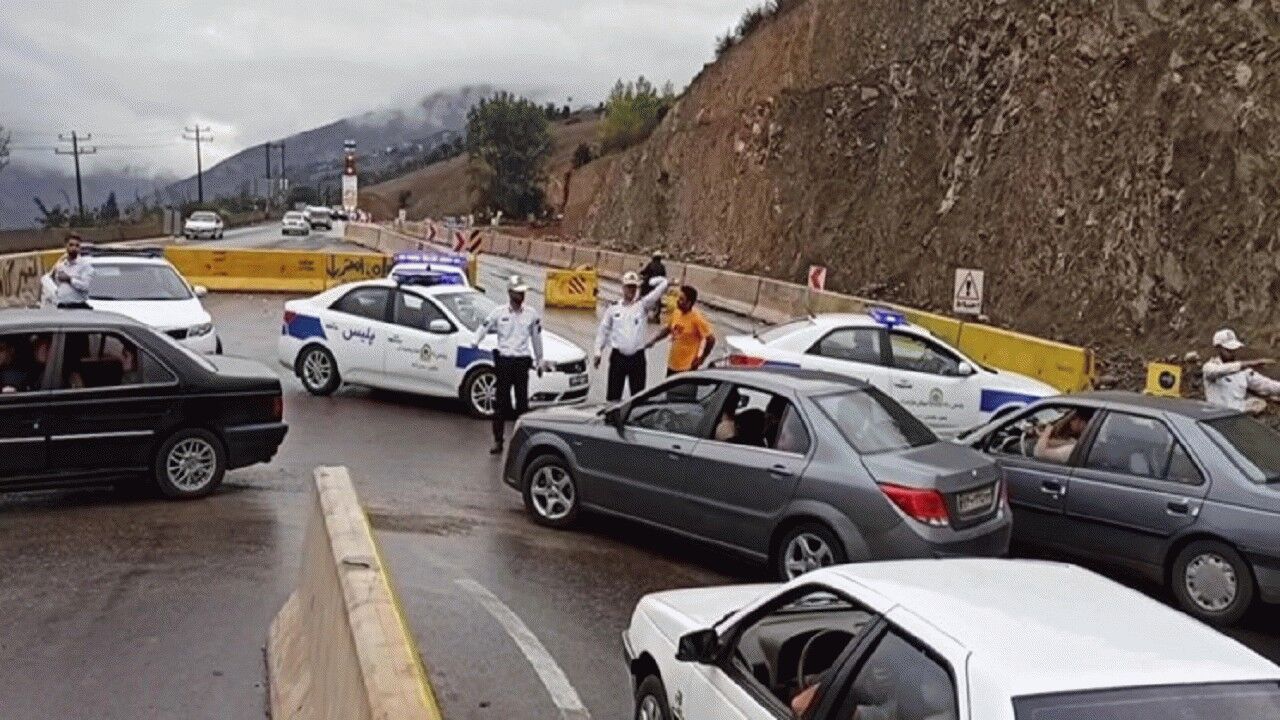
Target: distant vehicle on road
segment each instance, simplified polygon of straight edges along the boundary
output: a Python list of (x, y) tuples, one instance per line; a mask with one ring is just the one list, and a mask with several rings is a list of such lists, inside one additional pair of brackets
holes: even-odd
[[(162, 249), (131, 249), (90, 246), (84, 249), (84, 258), (94, 267), (88, 303), (93, 309), (121, 314), (163, 332), (194, 351), (204, 353), (222, 353), (223, 346), (209, 313), (204, 309), (200, 300), (208, 291), (202, 286), (192, 286), (163, 255)], [(42, 278), (42, 305), (49, 308), (56, 305), (56, 286), (51, 273)]]
[(702, 718), (842, 720), (1155, 720), (1182, 718), (1226, 720), (1275, 720), (1280, 717), (1280, 668), (1233, 640), (1160, 603), (1081, 568), (1048, 562), (958, 559), (884, 562), (828, 568), (782, 586), (751, 585), (663, 591), (642, 597), (623, 636), (627, 666), (633, 681), (636, 719)]
[(792, 578), (821, 566), (876, 559), (965, 555), (998, 556), (1007, 552), (1011, 524), (997, 465), (971, 449), (943, 441), (886, 394), (860, 381), (817, 371), (716, 369), (681, 374), (629, 401), (607, 407), (547, 410), (527, 414), (517, 423), (504, 468), (503, 481), (522, 492), (527, 511), (536, 522), (554, 527), (570, 526), (585, 510), (630, 518), (770, 563), (779, 578)]
[(283, 217), (281, 223), (281, 231), (282, 235), (291, 235), (293, 234), (305, 236), (309, 235), (311, 231), (311, 224), (302, 211), (288, 211)]
[(218, 213), (210, 211), (196, 211), (185, 221), (182, 233), (183, 237), (189, 239), (205, 238), (210, 239), (219, 239), (223, 237), (224, 231), (224, 221)]
[[(466, 272), (468, 261), (467, 256), (446, 252), (430, 252), (408, 251), (394, 254), (392, 267), (387, 276), (393, 277), (427, 273), (437, 273), (445, 279), (454, 279), (453, 285), (469, 286)], [(446, 284), (443, 280), (440, 284)]]
[(346, 210), (340, 206), (333, 206), (330, 210), (332, 217), (336, 220), (346, 221), (350, 218)]
[[(960, 440), (987, 454), (1004, 468), (1014, 517), (1014, 541), (1136, 573), (1169, 588), (1185, 611), (1210, 623), (1229, 624), (1240, 620), (1255, 600), (1280, 603), (1280, 433), (1237, 411), (1191, 400), (1154, 397), (1124, 392), (1091, 392), (1041, 400), (1020, 412), (962, 436)], [(1046, 452), (1048, 440), (1038, 440), (1045, 428), (1067, 428), (1073, 421), (1080, 432), (1072, 434), (1065, 452)]]
[(900, 313), (876, 309), (867, 314), (825, 314), (793, 321), (753, 335), (727, 337), (728, 366), (797, 367), (832, 372), (866, 381), (895, 399), (941, 436), (950, 437), (1035, 400), (1059, 393), (1053, 387), (1028, 377), (983, 366), (933, 336), (925, 329), (908, 323)]
[[(476, 330), (497, 304), (476, 290), (457, 284), (455, 277), (429, 272), (344, 284), (313, 297), (286, 302), (282, 332), (278, 342), (278, 360), (297, 375), (305, 389), (316, 395), (330, 395), (344, 383), (436, 396), (460, 398), (470, 412), (479, 417), (491, 417), (495, 409), (496, 376), (492, 358), (495, 337), (486, 337), (478, 349), (472, 347)], [(585, 351), (556, 334), (543, 331), (545, 360), (553, 364), (553, 370), (529, 379), (530, 405), (539, 406), (585, 402), (589, 388)]]
[(304, 209), (304, 214), (312, 230), (317, 229), (331, 230), (333, 226), (332, 217), (328, 208), (324, 207), (311, 206)]
[(225, 471), (271, 460), (286, 434), (280, 380), (269, 368), (248, 360), (198, 355), (168, 336), (121, 315), (94, 311), (10, 310), (0, 315), (0, 446), (0, 490), (20, 490), (101, 482), (132, 483), (146, 476), (166, 498), (203, 497), (218, 487)]

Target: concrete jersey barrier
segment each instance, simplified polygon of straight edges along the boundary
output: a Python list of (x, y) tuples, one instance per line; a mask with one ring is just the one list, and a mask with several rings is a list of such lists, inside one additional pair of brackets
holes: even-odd
[(438, 720), (442, 716), (364, 513), (345, 468), (317, 468), (307, 510), (307, 523), (298, 585), (272, 623), (266, 645), (271, 715), (275, 720), (318, 720), (331, 718), (349, 720)]

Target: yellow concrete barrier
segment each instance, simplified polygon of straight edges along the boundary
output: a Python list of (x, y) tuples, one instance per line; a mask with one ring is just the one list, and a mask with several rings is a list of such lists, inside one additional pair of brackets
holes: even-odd
[(595, 269), (581, 269), (577, 270), (550, 270), (546, 271), (545, 290), (545, 307), (589, 309), (594, 310), (597, 304), (598, 286), (598, 275)]
[(1182, 393), (1182, 367), (1174, 364), (1158, 362), (1152, 362), (1147, 365), (1146, 383), (1144, 393), (1150, 395), (1170, 397), (1180, 397)]
[(344, 252), (311, 252), (280, 250), (225, 250), (174, 246), (165, 249), (165, 256), (192, 284), (205, 286), (211, 290), (247, 292), (318, 292), (337, 285), (362, 280), (385, 277), (389, 269), (390, 257), (384, 254)]
[(56, 251), (52, 260), (46, 263), (41, 252), (32, 252), (0, 256), (0, 308), (11, 307), (31, 307), (39, 304), (41, 293), (41, 277), (56, 259), (61, 251)]
[(310, 497), (301, 567), (297, 586), (271, 625), (266, 645), (271, 715), (276, 720), (438, 720), (442, 716), (378, 549), (346, 468), (318, 468), (315, 472), (315, 491)]
[(973, 323), (965, 323), (960, 327), (958, 349), (981, 363), (1036, 378), (1063, 392), (1071, 392), (1089, 389), (1093, 385), (1095, 372), (1093, 353), (1087, 349), (1015, 332)]

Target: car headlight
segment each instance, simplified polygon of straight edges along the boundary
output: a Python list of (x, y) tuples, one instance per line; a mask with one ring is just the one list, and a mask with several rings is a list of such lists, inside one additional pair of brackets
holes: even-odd
[(214, 328), (213, 323), (205, 323), (192, 326), (188, 332), (188, 337), (200, 337), (208, 334), (212, 332)]

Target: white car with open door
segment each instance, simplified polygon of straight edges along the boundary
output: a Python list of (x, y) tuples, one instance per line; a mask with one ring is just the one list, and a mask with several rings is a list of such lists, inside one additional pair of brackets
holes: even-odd
[[(497, 341), (491, 333), (476, 349), (472, 347), (476, 330), (497, 304), (476, 290), (459, 283), (455, 275), (423, 271), (398, 273), (395, 277), (344, 284), (310, 298), (286, 302), (278, 350), (279, 361), (298, 376), (306, 390), (317, 395), (330, 395), (344, 383), (443, 397), (459, 397), (470, 412), (481, 417), (491, 417), (495, 408), (496, 379), (491, 352)], [(534, 407), (585, 402), (589, 388), (585, 351), (567, 340), (543, 330), (544, 359), (553, 366), (540, 377), (531, 372), (529, 383), (530, 405)]]
[(985, 367), (932, 335), (927, 329), (908, 323), (900, 313), (874, 308), (867, 314), (826, 314), (800, 319), (751, 335), (727, 337), (727, 365), (738, 366), (793, 367), (826, 371), (866, 381), (898, 401), (942, 437), (951, 437), (1041, 398), (1059, 394), (1055, 388), (1024, 375)]
[(816, 570), (784, 585), (756, 585), (664, 591), (641, 598), (622, 640), (635, 694), (635, 718), (645, 720), (773, 720), (796, 717), (810, 720), (1280, 720), (1280, 667), (1217, 631), (1157, 601), (1082, 568), (1050, 562), (979, 559), (946, 559), (854, 564)]

